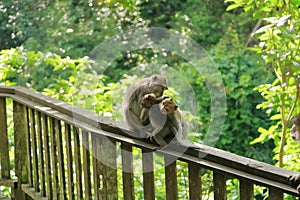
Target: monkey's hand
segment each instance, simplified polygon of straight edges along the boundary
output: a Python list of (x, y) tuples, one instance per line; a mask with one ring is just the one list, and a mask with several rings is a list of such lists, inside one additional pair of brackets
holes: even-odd
[(299, 194), (300, 194), (300, 174), (296, 174), (288, 177), (290, 185), (291, 185), (297, 189)]

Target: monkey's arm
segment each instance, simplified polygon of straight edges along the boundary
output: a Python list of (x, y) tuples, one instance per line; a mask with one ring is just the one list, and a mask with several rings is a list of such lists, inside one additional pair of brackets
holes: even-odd
[(187, 137), (189, 128), (188, 127), (189, 125), (185, 120), (182, 126), (183, 127), (182, 134), (183, 139), (186, 139)]
[(170, 97), (166, 96), (160, 96), (162, 97), (157, 97), (156, 100), (156, 104), (160, 103), (164, 100)]
[(147, 108), (142, 108), (141, 113), (139, 118), (141, 123), (144, 125), (146, 125), (150, 123), (149, 118), (149, 109)]

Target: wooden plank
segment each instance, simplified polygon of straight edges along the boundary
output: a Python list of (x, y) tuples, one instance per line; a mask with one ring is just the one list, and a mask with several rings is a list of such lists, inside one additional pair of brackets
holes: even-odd
[(8, 138), (7, 127), (7, 122), (6, 103), (6, 98), (2, 97), (0, 97), (0, 141), (0, 155), (1, 173), (1, 177), (5, 179), (10, 179), (10, 166)]
[(224, 175), (217, 172), (213, 172), (213, 176), (214, 190), (214, 199), (217, 200), (226, 200), (227, 198), (226, 183), (226, 179)]
[(67, 198), (66, 189), (65, 169), (64, 164), (64, 158), (63, 145), (62, 134), (61, 121), (57, 120), (55, 120), (55, 125), (57, 148), (57, 152), (59, 167), (59, 172), (60, 198), (61, 199), (63, 200)]
[(272, 187), (270, 187), (269, 190), (269, 199), (272, 200), (283, 200), (283, 191), (280, 189)]
[(30, 115), (30, 128), (32, 140), (31, 145), (32, 143), (32, 158), (33, 182), (34, 189), (38, 192), (40, 191), (39, 186), (39, 181), (38, 164), (37, 147), (36, 127), (35, 111), (32, 108), (31, 110)]
[(53, 199), (53, 188), (51, 170), (51, 165), (50, 158), (51, 160), (50, 154), (49, 135), (49, 130), (48, 117), (45, 115), (43, 114), (41, 115), (42, 119), (42, 123), (44, 134), (43, 132), (44, 136), (43, 139), (45, 155), (45, 171), (46, 189), (46, 194), (49, 199)]
[(169, 200), (177, 200), (178, 198), (178, 192), (177, 179), (176, 160), (174, 162), (174, 158), (170, 156), (166, 155), (165, 154), (164, 160), (165, 158), (165, 171), (166, 189), (166, 199)]
[(33, 186), (33, 182), (32, 171), (33, 171), (32, 166), (33, 165), (32, 160), (32, 149), (31, 138), (30, 123), (30, 110), (27, 106), (26, 108), (27, 116), (27, 133), (26, 137), (27, 149), (27, 158), (28, 168), (28, 183), (30, 186), (31, 187)]
[(108, 139), (107, 137), (100, 137), (100, 143), (101, 143), (98, 149), (100, 150), (101, 159), (103, 159), (101, 164), (101, 168), (103, 169), (103, 199), (110, 200), (114, 200), (118, 199), (117, 170), (117, 165), (116, 161), (117, 157), (116, 148), (116, 141)]
[(72, 146), (71, 141), (72, 143), (71, 132), (71, 127), (69, 124), (65, 123), (65, 128), (66, 146), (67, 160), (67, 164), (68, 182), (68, 197), (69, 199), (73, 199), (75, 198), (74, 189), (74, 180), (73, 173), (74, 175), (73, 167)]
[(45, 176), (45, 169), (44, 154), (43, 137), (42, 129), (41, 114), (40, 112), (37, 112), (37, 135), (38, 143), (37, 141), (38, 152), (39, 152), (38, 156), (39, 164), (38, 162), (39, 168), (40, 186), (40, 192), (42, 197), (46, 196)]
[(254, 194), (253, 183), (249, 183), (249, 182), (242, 180), (240, 180), (239, 183), (240, 199), (247, 200), (253, 200), (254, 198)]
[(0, 179), (0, 186), (4, 186), (8, 187), (15, 188), (17, 187), (18, 181), (15, 179)]
[(55, 127), (55, 119), (51, 117), (50, 120), (50, 133), (51, 153), (52, 174), (53, 180), (52, 178), (53, 184), (53, 199), (59, 199), (59, 187), (58, 172), (58, 168), (57, 163), (58, 165), (57, 154), (56, 134)]
[(18, 178), (18, 188), (15, 192), (16, 198), (19, 199), (25, 198), (24, 194), (21, 190), (20, 192), (21, 184), (26, 183), (28, 183), (28, 171), (27, 167), (29, 163), (27, 163), (28, 160), (26, 154), (27, 156), (27, 142), (25, 138), (27, 137), (28, 131), (28, 127), (27, 110), (25, 106), (18, 103), (14, 101), (13, 104), (13, 111), (14, 133), (15, 155), (15, 171), (16, 175)]
[(188, 163), (189, 181), (189, 196), (190, 200), (201, 200), (202, 196), (201, 176), (201, 168), (197, 165), (193, 163)]
[(144, 199), (147, 200), (153, 200), (155, 199), (155, 195), (154, 178), (154, 174), (153, 157), (153, 153), (154, 152), (143, 149), (142, 150), (142, 157), (143, 175), (143, 181), (144, 195)]
[(15, 88), (17, 87), (13, 86), (7, 86), (1, 85), (0, 88), (0, 93), (9, 94), (15, 94)]
[(91, 134), (92, 143), (92, 147), (93, 163), (93, 169), (94, 187), (94, 198), (97, 199), (102, 199), (100, 195), (100, 191), (102, 188), (101, 184), (100, 183), (100, 178), (101, 172), (99, 168), (100, 164), (97, 158), (98, 156), (97, 152), (98, 142), (98, 138), (95, 134)]
[(92, 190), (91, 177), (91, 173), (90, 169), (91, 165), (90, 156), (90, 145), (89, 138), (90, 134), (88, 132), (84, 131), (82, 133), (83, 148), (82, 146), (83, 160), (84, 177), (85, 189), (85, 199), (92, 199), (92, 193), (91, 188)]
[(74, 141), (74, 153), (75, 165), (76, 179), (77, 193), (77, 197), (79, 198), (83, 198), (82, 180), (82, 170), (81, 157), (80, 146), (79, 129), (74, 126), (73, 125)]
[(22, 184), (21, 189), (22, 187), (22, 191), (23, 191), (30, 197), (35, 200), (48, 200), (48, 198), (47, 197), (43, 197), (41, 194), (41, 193), (35, 191), (34, 188), (31, 187), (27, 184)]
[(122, 164), (122, 168), (123, 186), (123, 191), (124, 199), (132, 200), (136, 199), (134, 197), (134, 183), (133, 166), (132, 147), (132, 146), (125, 143), (122, 143), (121, 146)]

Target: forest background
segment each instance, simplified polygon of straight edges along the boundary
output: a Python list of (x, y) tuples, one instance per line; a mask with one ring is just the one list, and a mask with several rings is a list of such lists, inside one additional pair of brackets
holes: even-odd
[[(0, 2), (0, 84), (24, 86), (62, 100), (89, 108), (106, 117), (119, 120), (120, 116), (115, 111), (119, 108), (122, 91), (133, 81), (142, 77), (126, 74), (139, 66), (161, 64), (166, 67), (172, 67), (184, 76), (195, 91), (200, 113), (188, 120), (195, 120), (199, 127), (194, 134), (194, 141), (201, 142), (205, 136), (210, 120), (210, 97), (205, 82), (205, 78), (198, 75), (188, 62), (171, 52), (145, 49), (124, 53), (110, 65), (110, 69), (101, 75), (91, 69), (91, 64), (88, 55), (96, 46), (108, 38), (128, 30), (146, 27), (159, 27), (176, 31), (197, 41), (209, 54), (222, 75), (226, 93), (227, 106), (225, 123), (215, 147), (244, 156), (297, 171), (300, 170), (299, 162), (300, 148), (289, 136), (290, 120), (300, 111), (299, 90), (300, 58), (300, 0), (270, 0), (266, 1), (244, 0), (168, 0), (127, 0), (123, 1), (109, 0), (66, 0), (62, 1), (44, 0), (5, 0)], [(73, 95), (72, 88), (77, 84), (83, 89), (94, 96), (93, 102), (87, 102), (85, 97)], [(77, 75), (93, 81), (95, 90), (91, 90), (89, 85), (75, 83)], [(184, 97), (180, 97), (180, 104), (184, 104)], [(170, 92), (176, 93), (176, 88)]]

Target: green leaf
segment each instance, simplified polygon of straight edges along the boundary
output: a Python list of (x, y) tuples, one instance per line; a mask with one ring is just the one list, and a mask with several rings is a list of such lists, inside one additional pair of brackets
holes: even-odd
[(243, 6), (243, 4), (241, 3), (237, 4), (235, 4), (229, 5), (226, 9), (226, 11), (229, 11), (237, 8)]

